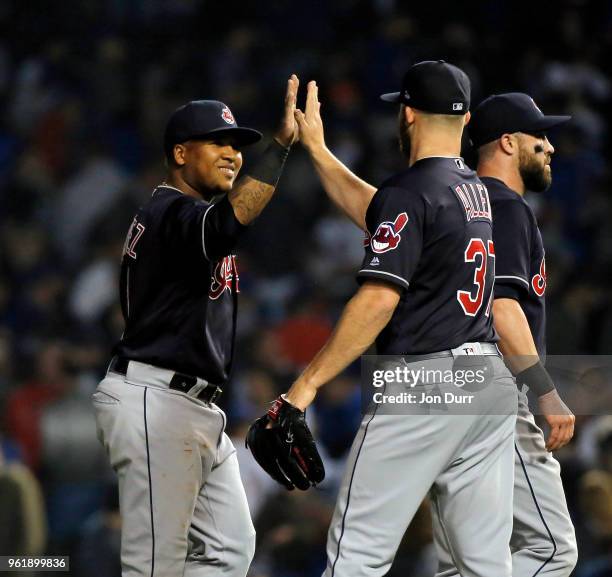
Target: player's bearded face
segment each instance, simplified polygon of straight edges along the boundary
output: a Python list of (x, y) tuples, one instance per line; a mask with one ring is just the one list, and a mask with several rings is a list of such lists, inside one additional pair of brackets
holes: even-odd
[(552, 180), (552, 175), (550, 165), (552, 150), (547, 140), (528, 135), (523, 135), (519, 140), (519, 171), (522, 179), (527, 190), (535, 192), (544, 192), (550, 187)]
[(201, 193), (204, 198), (220, 193), (226, 193), (230, 191), (242, 165), (242, 154), (231, 142), (224, 140), (218, 141), (191, 141), (186, 144), (186, 163), (184, 170), (184, 177), (187, 183)]

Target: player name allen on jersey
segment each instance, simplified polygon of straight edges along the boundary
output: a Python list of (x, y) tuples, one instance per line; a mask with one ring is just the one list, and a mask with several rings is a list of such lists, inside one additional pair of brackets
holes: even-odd
[(458, 197), (462, 203), (465, 210), (466, 218), (469, 221), (478, 218), (484, 218), (492, 221), (492, 216), (488, 193), (486, 188), (482, 183), (461, 183), (454, 186), (454, 190)]

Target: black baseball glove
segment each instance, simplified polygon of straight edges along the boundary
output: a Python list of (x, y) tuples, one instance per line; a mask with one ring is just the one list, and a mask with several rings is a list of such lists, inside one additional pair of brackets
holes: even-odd
[(311, 433), (305, 421), (304, 413), (281, 397), (277, 397), (267, 414), (259, 418), (250, 426), (246, 439), (246, 446), (251, 452), (258, 463), (270, 476), (289, 490), (297, 487), (303, 491), (322, 481), (325, 476), (325, 470)]

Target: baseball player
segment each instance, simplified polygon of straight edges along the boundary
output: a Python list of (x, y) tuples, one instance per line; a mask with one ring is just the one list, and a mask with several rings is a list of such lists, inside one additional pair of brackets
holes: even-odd
[(261, 139), (259, 131), (238, 126), (230, 109), (221, 102), (209, 100), (192, 101), (176, 110), (168, 121), (164, 137), (167, 177), (136, 215), (128, 231), (121, 266), (121, 303), (126, 325), (104, 379), (93, 396), (99, 434), (118, 477), (122, 520), (121, 560), (123, 577), (197, 577), (214, 576), (245, 577), (254, 552), (255, 535), (240, 477), (234, 447), (225, 432), (225, 413), (214, 403), (232, 370), (239, 278), (234, 248), (241, 234), (270, 200), (297, 132), (293, 115), (298, 81), (294, 75), (288, 80), (283, 123), (265, 152), (243, 178), (234, 184), (242, 164), (241, 148)]
[[(478, 173), (489, 192), (494, 220), (493, 234), (496, 250), (496, 266), (493, 311), (495, 328), (500, 337), (498, 344), (520, 387), (515, 447), (514, 523), (511, 544), (513, 555), (513, 576), (518, 577), (544, 576), (568, 577), (577, 563), (577, 546), (560, 476), (560, 465), (551, 452), (567, 444), (573, 436), (575, 417), (562, 401), (542, 363), (546, 355), (545, 330), (545, 305), (546, 273), (544, 249), (535, 216), (523, 197), (525, 191), (544, 192), (551, 184), (551, 159), (554, 149), (546, 135), (546, 131), (569, 120), (570, 116), (545, 116), (529, 96), (520, 92), (490, 96), (475, 109), (469, 129), (471, 139), (478, 152)], [(442, 528), (438, 518), (434, 517), (434, 527), (440, 554), (440, 576), (459, 575), (441, 538)], [(538, 397), (539, 410), (549, 425), (550, 432), (546, 441), (529, 408), (525, 391), (529, 387)]]
[[(410, 167), (387, 180), (373, 195), (364, 218), (369, 234), (363, 265), (357, 276), (361, 286), (346, 306), (332, 336), (286, 394), (277, 399), (268, 414), (252, 426), (250, 442), (278, 432), (279, 440), (288, 434), (284, 449), (292, 452), (294, 411), (301, 413), (313, 400), (318, 389), (376, 343), (379, 355), (402, 355), (409, 370), (434, 368), (445, 373), (472, 352), (489, 365), (491, 382), (479, 392), (468, 414), (442, 414), (430, 408), (407, 415), (387, 414), (375, 408), (365, 416), (351, 449), (328, 536), (326, 577), (381, 576), (387, 574), (402, 536), (424, 497), (431, 489), (457, 566), (465, 577), (510, 577), (511, 571), (510, 539), (512, 520), (513, 450), (517, 389), (498, 352), (488, 304), (492, 296), (494, 251), (490, 207), (485, 187), (459, 156), (462, 131), (469, 117), (470, 83), (463, 71), (442, 61), (425, 61), (412, 66), (405, 75), (401, 92), (383, 95), (383, 99), (400, 104), (399, 120), (402, 146)], [(300, 128), (318, 115), (315, 84), (310, 84), (305, 114), (295, 111)], [(294, 461), (307, 477), (311, 470), (298, 445)], [(348, 171), (335, 163), (332, 180)], [(420, 383), (420, 393), (430, 392), (429, 383)], [(255, 449), (254, 456), (265, 463), (265, 457)]]
[[(493, 310), (494, 325), (500, 336), (499, 347), (510, 361), (531, 365), (530, 371), (515, 365), (518, 382), (540, 392), (539, 407), (551, 428), (547, 443), (529, 411), (525, 394), (521, 390), (516, 432), (514, 507), (514, 519), (512, 539), (513, 576), (518, 577), (541, 575), (560, 577), (570, 575), (577, 559), (576, 541), (561, 483), (559, 465), (550, 452), (564, 446), (572, 438), (574, 417), (560, 399), (538, 356), (545, 358), (545, 303), (546, 274), (542, 241), (533, 212), (523, 198), (525, 190), (544, 191), (551, 183), (550, 160), (553, 150), (544, 133), (547, 129), (567, 121), (569, 117), (544, 116), (529, 96), (522, 94), (507, 94), (488, 98), (475, 111), (469, 126), (472, 139), (479, 152), (478, 173), (489, 192), (494, 219), (493, 235), (496, 258), (496, 269)], [(304, 117), (297, 111), (301, 143), (307, 148), (327, 193), (358, 226), (365, 229), (365, 213), (376, 190), (349, 170), (326, 148), (315, 83), (310, 83), (308, 89), (312, 104)], [(457, 575), (457, 571), (441, 535), (442, 529), (434, 507), (434, 523), (441, 562), (441, 576)]]

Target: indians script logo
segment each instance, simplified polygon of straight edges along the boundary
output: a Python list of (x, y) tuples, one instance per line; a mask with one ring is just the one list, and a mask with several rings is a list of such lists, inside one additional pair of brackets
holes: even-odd
[(213, 271), (211, 280), (211, 284), (209, 292), (209, 298), (213, 300), (218, 299), (227, 289), (231, 294), (232, 290), (239, 294), (239, 277), (236, 265), (235, 255), (230, 255), (217, 262)]
[(232, 114), (232, 113), (228, 107), (224, 107), (221, 114), (223, 120), (227, 123), (230, 124), (234, 124), (235, 122), (234, 118)]
[(380, 224), (372, 237), (370, 242), (373, 252), (378, 253), (383, 253), (395, 249), (398, 245), (401, 239), (400, 233), (406, 225), (409, 219), (407, 213), (403, 212), (397, 216), (394, 222), (386, 221)]

